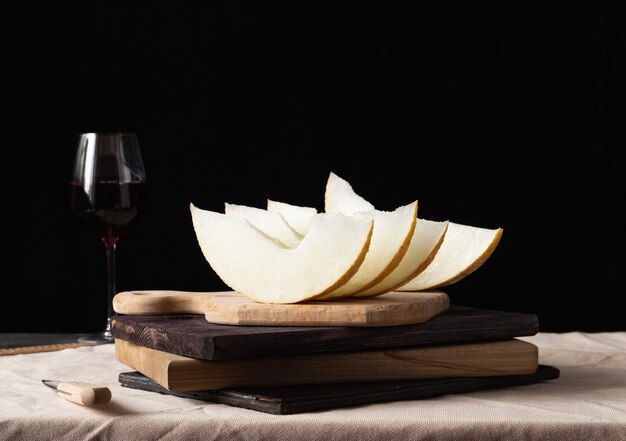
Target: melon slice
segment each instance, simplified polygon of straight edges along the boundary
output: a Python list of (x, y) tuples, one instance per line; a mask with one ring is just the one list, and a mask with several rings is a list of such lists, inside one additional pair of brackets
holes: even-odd
[[(370, 288), (361, 291), (354, 297), (362, 297), (383, 294), (403, 285), (420, 273), (432, 260), (436, 254), (443, 240), (447, 227), (448, 222), (435, 222), (421, 219), (417, 219), (414, 234), (408, 249), (397, 267), (384, 279)], [(276, 201), (268, 200), (268, 211), (279, 211), (288, 223), (296, 230), (296, 225), (300, 225), (302, 235), (307, 233), (312, 218), (317, 212), (316, 208), (298, 206)], [(335, 182), (342, 182), (335, 174)], [(344, 190), (352, 188), (348, 186), (344, 186)], [(363, 204), (363, 208), (368, 206)], [(416, 236), (420, 240), (415, 240)]]
[[(441, 245), (429, 264), (411, 280), (397, 289), (404, 291), (419, 291), (443, 287), (458, 281), (467, 276), (480, 267), (490, 256), (497, 246), (502, 235), (503, 229), (486, 229), (449, 222)], [(357, 207), (367, 207), (373, 205), (354, 192), (353, 188), (348, 182), (331, 172), (329, 176), (325, 193), (325, 211), (350, 213)], [(419, 241), (419, 229), (415, 228), (415, 239)]]
[(234, 290), (256, 301), (264, 303), (295, 303), (316, 298), (335, 290), (349, 281), (363, 263), (369, 247), (373, 229), (372, 219), (345, 216), (341, 214), (318, 214), (312, 220), (309, 232), (296, 249), (286, 248), (267, 236), (245, 219), (200, 209), (190, 204), (191, 217), (197, 240), (205, 259), (224, 283)]
[(315, 208), (311, 207), (298, 206), (271, 200), (268, 199), (267, 204), (267, 209), (269, 212), (273, 212), (281, 214), (287, 223), (298, 233), (302, 236), (304, 236), (309, 232), (312, 217), (318, 212)]
[(225, 203), (225, 214), (247, 220), (251, 224), (270, 237), (280, 242), (288, 248), (294, 248), (299, 245), (302, 237), (288, 224), (281, 214), (272, 212), (258, 208), (241, 205)]
[(458, 224), (450, 222), (442, 244), (434, 259), (426, 269), (406, 284), (398, 289), (402, 291), (420, 291), (438, 288), (452, 284), (464, 278), (480, 267), (490, 256), (498, 245), (503, 232), (502, 228), (494, 229), (487, 229)]
[(348, 182), (331, 171), (326, 185), (324, 201), (325, 201), (325, 212), (330, 213), (342, 213), (348, 215), (352, 215), (358, 212), (362, 212), (375, 210), (374, 206), (356, 193)]
[(350, 296), (356, 293), (367, 289), (379, 283), (398, 266), (409, 247), (415, 228), (418, 205), (417, 200), (411, 204), (399, 208), (391, 212), (372, 210), (364, 212), (356, 212), (351, 217), (374, 221), (374, 227), (369, 250), (362, 265), (357, 272), (347, 283), (322, 297), (323, 300)]
[(437, 222), (420, 219), (417, 219), (415, 231), (408, 249), (404, 257), (396, 268), (380, 282), (370, 288), (357, 293), (354, 297), (363, 297), (379, 295), (393, 290), (404, 285), (426, 269), (435, 257), (444, 239), (448, 226), (448, 222)]

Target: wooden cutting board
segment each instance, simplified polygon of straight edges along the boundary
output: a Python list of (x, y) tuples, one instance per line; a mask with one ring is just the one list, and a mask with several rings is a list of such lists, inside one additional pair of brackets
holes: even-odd
[(234, 387), (345, 383), (350, 382), (370, 382), (386, 380), (408, 380), (430, 378), (477, 377), (533, 374), (538, 366), (538, 351), (535, 345), (520, 340), (512, 339), (504, 341), (404, 348), (389, 348), (378, 350), (272, 356), (231, 360), (200, 360), (146, 348), (121, 340), (115, 340), (115, 353), (117, 360), (149, 377), (168, 390), (177, 391), (212, 390)]
[(117, 294), (113, 300), (113, 308), (118, 314), (135, 315), (189, 314), (204, 314), (207, 321), (212, 323), (234, 325), (291, 326), (361, 326), (366, 327), (389, 326), (422, 323), (446, 310), (449, 306), (449, 298), (445, 293), (436, 291), (430, 292), (394, 292), (375, 297), (346, 299), (331, 301), (315, 301), (293, 304), (269, 304), (259, 303), (233, 291), (214, 292), (150, 291), (128, 291)]
[(463, 307), (453, 305), (443, 313), (423, 323), (400, 326), (378, 327), (324, 327), (232, 326), (210, 323), (201, 315), (172, 315), (150, 316), (119, 315), (112, 320), (112, 333), (115, 338), (128, 341), (146, 347), (184, 356), (208, 360), (217, 360), (274, 355), (363, 350), (396, 347), (450, 344), (499, 340), (536, 334), (539, 326), (537, 316), (532, 314)]
[(254, 410), (270, 414), (283, 415), (327, 410), (367, 404), (402, 400), (431, 398), (448, 394), (468, 393), (474, 391), (527, 385), (559, 378), (560, 370), (554, 366), (539, 365), (535, 373), (527, 375), (485, 377), (464, 377), (436, 379), (319, 385), (264, 387), (227, 389), (210, 391), (200, 391), (178, 392), (169, 391), (141, 373), (135, 371), (120, 373), (118, 377), (121, 386), (191, 399), (206, 401)]

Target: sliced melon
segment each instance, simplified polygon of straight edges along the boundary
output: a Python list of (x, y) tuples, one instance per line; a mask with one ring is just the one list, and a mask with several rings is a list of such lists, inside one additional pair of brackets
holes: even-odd
[(249, 206), (225, 203), (225, 214), (247, 220), (251, 224), (270, 237), (277, 240), (289, 248), (294, 248), (299, 245), (302, 237), (289, 225), (280, 213), (270, 212), (266, 210)]
[(398, 289), (402, 291), (420, 291), (438, 288), (452, 284), (464, 278), (480, 267), (490, 256), (498, 245), (503, 232), (502, 228), (494, 229), (487, 229), (458, 224), (450, 222), (442, 244), (434, 259), (426, 269), (406, 284)]
[[(419, 291), (443, 287), (458, 281), (467, 276), (480, 267), (490, 256), (497, 246), (502, 234), (502, 229), (487, 229), (458, 224), (450, 222), (440, 247), (428, 265), (412, 279), (398, 289), (404, 291)], [(365, 207), (373, 205), (357, 194), (348, 182), (331, 172), (328, 179), (325, 194), (325, 210), (349, 214), (357, 207)], [(416, 240), (419, 241), (419, 228), (415, 229)]]
[(351, 217), (340, 214), (318, 214), (312, 220), (310, 230), (296, 249), (290, 249), (282, 246), (267, 236), (245, 219), (200, 209), (190, 204), (193, 227), (201, 250), (208, 263), (225, 284), (234, 290), (256, 301), (264, 303), (295, 303), (320, 297), (346, 284), (357, 271), (365, 259), (373, 232), (373, 221), (368, 218)]
[[(396, 268), (380, 282), (369, 288), (352, 295), (359, 297), (378, 295), (391, 291), (407, 283), (425, 269), (435, 256), (441, 245), (449, 222), (439, 222), (417, 219), (414, 233), (408, 250)], [(300, 225), (302, 234), (306, 234), (312, 218), (317, 212), (316, 208), (298, 206), (276, 201), (268, 200), (268, 210), (280, 212), (288, 223), (296, 230), (296, 225)], [(348, 184), (342, 191), (349, 190), (353, 193), (352, 187)], [(341, 178), (334, 175), (335, 182), (340, 182)]]
[(396, 268), (380, 282), (370, 288), (354, 294), (355, 297), (363, 297), (379, 295), (396, 289), (404, 285), (426, 269), (435, 257), (444, 239), (448, 226), (448, 222), (437, 222), (420, 219), (417, 219), (415, 230), (408, 249), (404, 257)]
[(369, 202), (354, 192), (352, 186), (345, 180), (336, 175), (335, 173), (331, 172), (326, 185), (325, 196), (325, 212), (330, 213), (342, 213), (348, 215), (352, 215), (358, 212), (362, 212), (375, 210), (375, 207)]
[(289, 225), (302, 236), (306, 235), (310, 228), (312, 218), (317, 214), (317, 210), (315, 208), (311, 207), (298, 206), (271, 200), (268, 199), (267, 204), (267, 210), (270, 212), (280, 213)]
[(357, 292), (365, 290), (379, 283), (393, 271), (398, 266), (409, 247), (415, 228), (418, 205), (417, 200), (411, 204), (400, 207), (392, 212), (374, 210), (354, 213), (352, 217), (374, 221), (374, 228), (369, 249), (364, 261), (358, 271), (347, 283), (324, 296), (323, 300), (350, 296)]

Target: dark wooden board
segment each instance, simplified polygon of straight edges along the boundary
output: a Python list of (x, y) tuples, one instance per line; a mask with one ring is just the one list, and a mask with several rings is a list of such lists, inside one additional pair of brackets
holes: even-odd
[(246, 388), (227, 390), (188, 392), (170, 392), (139, 372), (124, 372), (119, 375), (119, 380), (122, 386), (137, 389), (235, 406), (272, 414), (292, 414), (356, 406), (365, 404), (404, 400), (429, 398), (449, 394), (456, 394), (482, 390), (526, 385), (558, 378), (560, 373), (556, 367), (541, 365), (534, 374), (525, 375), (472, 378), (458, 378), (404, 381), (393, 381), (361, 384), (357, 383), (328, 385)]
[(228, 359), (287, 354), (297, 354), (339, 351), (353, 351), (395, 347), (448, 344), (499, 340), (536, 334), (538, 330), (538, 320), (535, 314), (488, 310), (456, 306), (451, 306), (447, 311), (423, 323), (409, 325), (369, 328), (339, 327), (271, 327), (219, 325), (207, 322), (203, 315), (142, 316), (118, 315), (112, 321), (112, 333), (115, 338), (131, 342), (144, 347), (183, 356), (208, 360)]

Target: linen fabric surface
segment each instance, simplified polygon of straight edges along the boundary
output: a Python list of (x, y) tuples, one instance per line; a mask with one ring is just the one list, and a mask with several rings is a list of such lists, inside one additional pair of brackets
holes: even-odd
[[(237, 440), (269, 439), (276, 440), (418, 440), (422, 439), (453, 440), (529, 439), (556, 440), (626, 440), (626, 332), (602, 333), (540, 333), (534, 336), (519, 338), (539, 346), (540, 364), (553, 365), (561, 370), (560, 378), (537, 384), (461, 394), (452, 394), (429, 399), (391, 402), (293, 415), (272, 415), (251, 410), (121, 387), (118, 382), (119, 373), (133, 370), (114, 359), (114, 345), (89, 346), (48, 352), (1, 356), (0, 361), (0, 440), (75, 440), (92, 439), (125, 440), (131, 439), (156, 440), (214, 439)], [(59, 398), (54, 391), (41, 384), (42, 379), (83, 381), (105, 385), (111, 389), (113, 398), (109, 404), (101, 407), (84, 407)]]

